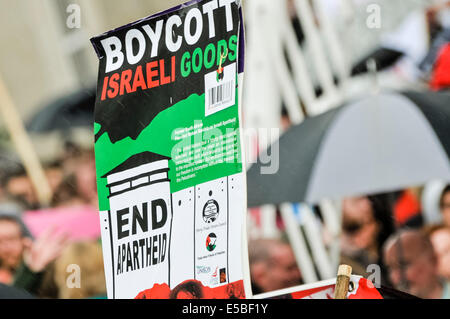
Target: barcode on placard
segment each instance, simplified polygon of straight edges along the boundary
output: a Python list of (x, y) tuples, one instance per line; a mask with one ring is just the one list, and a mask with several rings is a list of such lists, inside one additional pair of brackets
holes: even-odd
[(219, 81), (217, 71), (213, 71), (205, 75), (205, 116), (209, 116), (230, 107), (236, 105), (236, 81), (237, 77), (236, 73), (237, 71), (236, 62), (223, 67), (223, 73)]
[(208, 90), (208, 97), (209, 95), (208, 104), (208, 108), (213, 108), (215, 107), (231, 101), (233, 97), (232, 92), (233, 94), (233, 87), (234, 81), (230, 81), (225, 83), (218, 86), (213, 87)]

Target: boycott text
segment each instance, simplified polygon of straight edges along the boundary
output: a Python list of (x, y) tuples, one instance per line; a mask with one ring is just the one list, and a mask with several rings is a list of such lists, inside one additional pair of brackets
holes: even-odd
[[(120, 68), (124, 62), (125, 58), (130, 65), (138, 63), (143, 57), (146, 52), (150, 52), (150, 58), (157, 57), (159, 44), (162, 36), (164, 20), (160, 20), (156, 22), (154, 29), (149, 25), (144, 25), (141, 30), (134, 28), (128, 30), (125, 39), (125, 55), (122, 50), (123, 46), (121, 41), (118, 37), (114, 36), (109, 37), (100, 41), (106, 54), (106, 65), (105, 74)], [(183, 36), (179, 35), (174, 41), (173, 33), (184, 24), (184, 39), (188, 45), (195, 45), (199, 40), (203, 32), (203, 14), (207, 16), (209, 28), (209, 38), (215, 38), (215, 30), (214, 11), (224, 7), (225, 12), (227, 33), (234, 29), (231, 5), (236, 0), (213, 0), (204, 4), (201, 10), (195, 7), (189, 10), (185, 16), (183, 22), (179, 15), (172, 15), (165, 22), (165, 43), (168, 50), (172, 52), (178, 51), (182, 45), (183, 41)], [(146, 35), (151, 44), (151, 50), (147, 49)], [(193, 28), (195, 31), (191, 32)]]

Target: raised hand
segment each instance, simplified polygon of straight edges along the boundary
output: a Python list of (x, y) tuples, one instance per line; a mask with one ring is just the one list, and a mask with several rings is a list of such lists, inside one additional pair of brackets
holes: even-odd
[(68, 243), (68, 235), (63, 233), (57, 233), (55, 228), (51, 227), (44, 232), (34, 243), (32, 240), (27, 238), (24, 242), (25, 249), (24, 252), (24, 261), (28, 268), (34, 272), (41, 272), (52, 262), (59, 256)]

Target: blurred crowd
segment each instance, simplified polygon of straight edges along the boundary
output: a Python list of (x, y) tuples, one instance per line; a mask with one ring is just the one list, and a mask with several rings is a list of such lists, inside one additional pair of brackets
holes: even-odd
[[(53, 192), (53, 197), (49, 207), (43, 207), (39, 202), (33, 185), (24, 168), (19, 162), (11, 157), (2, 158), (0, 162), (1, 169), (0, 186), (0, 285), (0, 293), (8, 287), (14, 287), (28, 297), (51, 298), (106, 298), (106, 289), (99, 226), (97, 232), (87, 233), (75, 224), (85, 221), (94, 221), (95, 228), (98, 216), (94, 151), (69, 144), (62, 156), (53, 162), (45, 165), (44, 169)], [(64, 223), (65, 215), (69, 219)]]
[[(370, 277), (375, 269), (379, 269), (379, 279), (382, 286), (391, 287), (418, 297), (428, 299), (450, 299), (450, 187), (440, 183), (437, 187), (418, 187), (389, 193), (343, 199), (341, 207), (342, 215), (342, 225), (340, 237), (341, 256), (340, 263), (352, 266), (354, 274)], [(372, 44), (370, 49), (354, 61), (351, 74), (353, 79), (357, 79), (367, 74), (375, 71), (379, 87), (395, 90), (420, 90), (449, 91), (450, 84), (450, 0), (423, 1), (423, 6), (417, 6), (403, 17), (392, 30), (381, 34), (377, 45)], [(254, 239), (249, 243), (250, 264), (253, 288), (256, 293), (266, 292), (294, 286), (303, 283), (301, 272), (295, 262), (294, 254), (287, 240), (271, 239)], [(300, 43), (304, 42), (304, 35), (293, 8), (291, 16)], [(291, 124), (287, 110), (283, 108), (281, 116), (283, 130), (288, 130)], [(408, 6), (408, 1), (401, 2), (389, 1), (394, 8), (395, 4)], [(337, 14), (338, 2), (329, 1), (330, 8), (334, 8)], [(385, 9), (388, 2), (377, 1)], [(316, 214), (320, 217), (320, 207), (315, 207)], [(359, 40), (351, 45), (358, 46), (362, 44)], [(370, 1), (361, 0), (357, 2), (368, 4)], [(374, 36), (367, 31), (368, 36)]]
[[(378, 195), (347, 198), (342, 201), (342, 229), (340, 237), (341, 254), (340, 263), (352, 266), (353, 274), (380, 281), (375, 283), (382, 287), (389, 287), (425, 299), (450, 299), (450, 185), (441, 188), (441, 192), (433, 197), (440, 210), (440, 222), (429, 222), (424, 215), (421, 203), (423, 188), (409, 189), (402, 191)], [(257, 294), (296, 286), (304, 283), (293, 251), (287, 239), (252, 239), (249, 244), (250, 268), (253, 292)]]
[[(341, 263), (351, 265), (355, 274), (368, 276), (372, 273), (367, 271), (369, 265), (379, 265), (381, 270), (381, 284), (424, 298), (449, 298), (450, 266), (450, 185), (441, 186), (441, 191), (433, 195), (440, 213), (439, 222), (431, 222), (423, 213), (424, 188), (418, 188), (385, 194), (343, 199), (342, 205)], [(16, 170), (10, 169), (7, 174), (3, 174), (1, 182), (0, 217), (0, 283), (22, 289), (34, 296), (44, 298), (105, 298), (106, 289), (100, 240), (91, 237), (73, 239), (74, 235), (58, 229), (58, 225), (44, 229), (36, 236), (31, 233), (23, 218), (27, 214), (41, 211), (31, 184), (22, 167), (17, 164)], [(91, 150), (71, 150), (69, 157), (61, 160), (59, 165), (49, 165), (46, 170), (54, 191), (53, 206), (56, 214), (64, 214), (66, 209), (92, 207), (92, 214), (97, 218), (94, 156)], [(292, 249), (288, 242), (276, 239), (256, 239), (249, 242), (250, 270), (254, 294), (300, 285), (304, 282)], [(76, 277), (77, 266), (81, 274), (80, 279)]]
[(447, 260), (450, 252), (450, 224), (448, 218), (449, 213), (450, 185), (442, 189), (440, 196), (434, 199), (438, 202), (441, 213), (441, 222), (436, 224), (427, 222), (423, 216), (420, 201), (420, 191), (407, 190), (401, 192), (374, 196), (345, 199), (343, 203), (343, 222), (341, 242), (342, 251), (342, 262), (353, 266), (354, 273), (368, 277), (372, 272), (367, 270), (369, 265), (379, 265), (381, 272), (381, 285), (394, 288), (421, 298), (430, 299), (450, 299), (449, 280), (450, 264)]

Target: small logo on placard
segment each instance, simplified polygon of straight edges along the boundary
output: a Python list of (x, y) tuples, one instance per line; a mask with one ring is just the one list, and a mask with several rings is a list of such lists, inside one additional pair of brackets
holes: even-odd
[(220, 283), (225, 283), (227, 281), (226, 276), (226, 268), (221, 268), (220, 271)]
[(211, 268), (208, 266), (196, 266), (197, 270), (197, 274), (207, 274), (211, 272)]
[(204, 222), (209, 223), (213, 223), (217, 218), (219, 214), (219, 206), (216, 200), (210, 199), (212, 200), (208, 200), (204, 206), (203, 211), (203, 218)]
[(212, 233), (211, 233), (207, 236), (206, 241), (206, 246), (207, 250), (211, 252), (212, 251), (216, 248), (216, 242), (217, 238), (216, 234)]
[(217, 285), (219, 284), (218, 271), (218, 267), (216, 267), (214, 272), (213, 273), (210, 278), (210, 285)]

